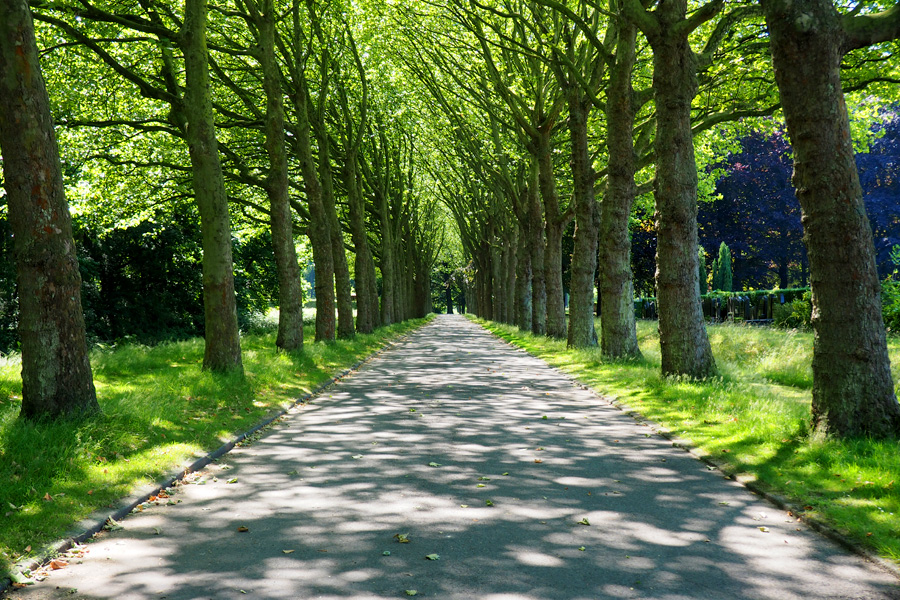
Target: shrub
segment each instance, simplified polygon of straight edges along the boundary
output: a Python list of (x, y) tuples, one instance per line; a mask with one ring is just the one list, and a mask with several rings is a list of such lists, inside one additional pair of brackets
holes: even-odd
[(775, 326), (787, 328), (808, 328), (811, 324), (811, 293), (807, 291), (798, 299), (794, 299), (784, 304), (775, 304), (773, 312), (773, 321)]

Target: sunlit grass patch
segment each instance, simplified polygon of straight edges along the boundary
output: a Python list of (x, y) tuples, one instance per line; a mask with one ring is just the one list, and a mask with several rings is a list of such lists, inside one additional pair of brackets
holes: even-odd
[(373, 334), (327, 344), (312, 342), (313, 329), (306, 331), (307, 341), (301, 353), (276, 352), (274, 331), (244, 335), (241, 340), (245, 375), (220, 375), (202, 371), (203, 340), (195, 339), (150, 347), (137, 345), (94, 349), (91, 359), (102, 415), (78, 422), (27, 423), (17, 419), (21, 401), (20, 363), (16, 357), (0, 358), (0, 575), (14, 563), (38, 552), (42, 546), (63, 536), (75, 524), (99, 508), (112, 505), (138, 488), (156, 481), (251, 427), (276, 409), (286, 406), (385, 344), (386, 340), (422, 325), (422, 319), (381, 329)]
[[(509, 326), (479, 321), (493, 332), (568, 373), (607, 396), (613, 396), (681, 438), (686, 439), (732, 469), (755, 476), (763, 487), (790, 498), (795, 504), (887, 558), (900, 561), (900, 451), (898, 441), (845, 440), (816, 440), (809, 437), (813, 333), (736, 325), (714, 325), (707, 327), (720, 376), (701, 381), (661, 376), (657, 322), (639, 321), (637, 333), (643, 359), (632, 361), (604, 361), (597, 349), (567, 350), (564, 342), (534, 335)], [(888, 339), (895, 381), (900, 373), (900, 339)]]

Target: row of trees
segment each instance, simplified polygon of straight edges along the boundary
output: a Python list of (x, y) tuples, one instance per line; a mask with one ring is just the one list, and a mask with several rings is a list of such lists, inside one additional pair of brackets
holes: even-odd
[[(295, 350), (302, 342), (294, 234), (308, 233), (316, 269), (317, 339), (329, 339), (428, 311), (430, 274), (446, 229), (434, 200), (440, 198), (458, 227), (462, 251), (472, 264), (472, 289), (465, 300), (477, 313), (584, 346), (597, 343), (608, 358), (638, 357), (634, 319), (629, 230), (637, 194), (653, 191), (662, 370), (667, 375), (706, 377), (717, 372), (700, 311), (697, 209), (699, 187), (694, 139), (724, 122), (783, 111), (795, 156), (794, 176), (804, 223), (815, 309), (814, 424), (824, 434), (885, 436), (900, 433), (900, 410), (890, 377), (872, 240), (854, 160), (844, 92), (891, 80), (891, 40), (897, 37), (900, 9), (872, 1), (845, 11), (831, 1), (613, 0), (437, 0), (418, 2), (283, 0), (185, 0), (183, 7), (153, 0), (65, 0), (33, 3), (67, 156), (80, 170), (79, 184), (96, 193), (79, 207), (136, 215), (150, 204), (141, 194), (199, 214), (203, 245), (203, 284), (208, 370), (240, 370), (231, 249), (235, 219), (270, 229), (279, 282), (279, 347)], [(574, 222), (568, 321), (563, 286), (564, 232)], [(597, 268), (603, 312), (599, 337), (594, 330), (593, 284)], [(351, 274), (346, 248), (352, 249), (359, 319), (353, 323)], [(39, 71), (35, 64), (6, 68), (11, 80)], [(28, 14), (23, 1), (6, 0), (7, 8)], [(24, 20), (4, 19), (10, 32), (20, 32)], [(6, 169), (16, 143), (2, 142)], [(379, 306), (376, 267), (383, 283)]]
[[(18, 272), (19, 334), (23, 358), (23, 417), (38, 418), (90, 413), (98, 410), (88, 361), (79, 291), (80, 282), (64, 183), (78, 212), (90, 212), (110, 229), (163, 219), (198, 219), (202, 251), (202, 293), (205, 340), (204, 369), (219, 372), (242, 370), (234, 275), (235, 224), (266, 233), (276, 265), (279, 317), (277, 347), (292, 352), (303, 346), (302, 295), (296, 249), (297, 234), (308, 235), (315, 265), (316, 340), (327, 341), (430, 312), (430, 270), (444, 239), (444, 228), (424, 174), (418, 123), (395, 108), (399, 90), (377, 77), (381, 65), (356, 45), (359, 34), (375, 49), (380, 40), (350, 22), (355, 5), (311, 0), (239, 0), (210, 4), (203, 0), (185, 0), (182, 6), (153, 0), (33, 2), (4, 0), (0, 17), (5, 62), (0, 64), (3, 97), (13, 99), (0, 110), (0, 144)], [(60, 133), (67, 178), (64, 182), (42, 73), (42, 65)]]
[[(698, 134), (726, 121), (783, 111), (794, 151), (794, 180), (804, 221), (817, 336), (814, 364), (813, 419), (816, 430), (826, 434), (892, 436), (900, 432), (900, 409), (890, 377), (871, 230), (865, 214), (843, 93), (886, 79), (876, 68), (892, 56), (887, 44), (899, 35), (900, 7), (878, 13), (878, 3), (861, 4), (846, 13), (829, 0), (740, 2), (537, 0), (436, 0), (398, 11), (396, 22), (408, 68), (432, 97), (432, 115), (453, 142), (446, 161), (445, 199), (460, 227), (462, 243), (476, 270), (470, 304), (483, 317), (514, 323), (538, 333), (566, 339), (574, 347), (593, 345), (593, 281), (599, 255), (599, 294), (603, 302), (599, 346), (608, 358), (638, 357), (632, 302), (629, 223), (637, 193), (652, 190), (655, 202), (656, 274), (663, 374), (704, 378), (717, 373), (700, 310), (697, 218), (699, 185), (694, 140)], [(561, 266), (563, 230), (575, 220), (568, 318), (566, 322)]]

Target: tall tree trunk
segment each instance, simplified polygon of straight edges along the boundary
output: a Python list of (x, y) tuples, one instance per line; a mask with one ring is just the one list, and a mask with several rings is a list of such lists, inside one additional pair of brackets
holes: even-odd
[(565, 303), (562, 276), (562, 240), (563, 234), (571, 218), (560, 214), (558, 194), (556, 188), (552, 157), (551, 128), (550, 124), (546, 124), (538, 130), (537, 154), (539, 169), (539, 182), (542, 200), (544, 205), (546, 246), (544, 261), (544, 281), (546, 293), (546, 334), (551, 337), (562, 339), (566, 337), (566, 326)]
[(28, 419), (75, 417), (99, 413), (89, 360), (81, 301), (81, 281), (62, 176), (58, 148), (50, 113), (49, 100), (41, 71), (31, 15), (26, 0), (0, 1), (0, 92), (4, 105), (0, 111), (0, 143), (10, 224), (13, 232), (19, 297), (19, 331), (22, 353), (22, 402), (20, 417)]
[(657, 111), (657, 132), (655, 146), (657, 161), (655, 190), (658, 243), (656, 280), (658, 297), (660, 342), (663, 374), (705, 378), (715, 373), (716, 369), (702, 314), (698, 278), (697, 197), (697, 176), (691, 125), (691, 102), (697, 91), (696, 67), (694, 55), (688, 43), (687, 34), (676, 28), (674, 24), (683, 24), (686, 13), (686, 0), (663, 2), (657, 10), (660, 27), (660, 34), (648, 36), (653, 49), (654, 76), (653, 81)]
[(900, 406), (894, 392), (881, 309), (880, 283), (877, 275), (872, 234), (866, 214), (850, 134), (849, 122), (840, 79), (840, 65), (848, 40), (842, 19), (829, 0), (812, 0), (802, 3), (769, 0), (762, 2), (771, 38), (771, 50), (782, 104), (795, 155), (793, 181), (801, 205), (812, 292), (814, 340), (812, 410), (814, 429), (823, 434), (839, 437), (859, 436), (890, 437), (900, 435)]
[(547, 294), (545, 282), (545, 255), (543, 209), (540, 199), (538, 168), (537, 161), (533, 159), (528, 187), (527, 206), (530, 233), (529, 238), (532, 273), (532, 332), (537, 335), (545, 335), (547, 324)]
[(569, 108), (569, 125), (572, 148), (571, 163), (576, 224), (571, 269), (571, 287), (567, 344), (571, 347), (581, 348), (598, 345), (595, 331), (593, 303), (594, 277), (597, 265), (597, 252), (600, 211), (594, 194), (594, 175), (588, 143), (587, 119), (589, 112), (590, 101), (583, 98), (580, 87), (573, 87), (567, 90), (567, 100)]
[(630, 215), (636, 194), (634, 149), (633, 145), (634, 97), (631, 80), (635, 61), (636, 27), (623, 21), (619, 26), (615, 63), (611, 66), (607, 105), (608, 177), (608, 187), (601, 214), (599, 233), (600, 274), (598, 288), (598, 307), (602, 303), (601, 332), (601, 351), (604, 356), (612, 358), (637, 358), (641, 356), (637, 340), (633, 300), (634, 296), (631, 265), (631, 242), (629, 234)]
[(319, 151), (319, 170), (322, 187), (322, 201), (328, 223), (331, 250), (334, 269), (335, 289), (337, 304), (337, 338), (346, 339), (354, 337), (355, 331), (352, 302), (352, 289), (341, 224), (337, 215), (330, 155), (330, 143), (327, 132), (324, 131), (324, 123), (320, 123), (316, 131), (322, 131), (321, 135), (317, 136)]
[(230, 218), (224, 180), (218, 152), (210, 87), (206, 38), (207, 4), (205, 0), (186, 0), (183, 45), (186, 83), (185, 100), (185, 114), (187, 118), (187, 139), (193, 174), (192, 181), (201, 219), (203, 256), (202, 262), (205, 318), (205, 353), (202, 368), (216, 372), (243, 371), (234, 287)]
[(322, 199), (322, 190), (312, 149), (308, 108), (308, 91), (305, 76), (299, 69), (293, 73), (298, 88), (294, 96), (294, 102), (297, 119), (297, 133), (293, 139), (295, 148), (300, 165), (310, 216), (307, 232), (312, 248), (315, 273), (316, 316), (315, 323), (315, 340), (328, 342), (335, 340), (335, 315), (334, 270), (329, 223)]
[(289, 202), (288, 168), (284, 137), (285, 122), (280, 69), (275, 58), (275, 13), (273, 0), (265, 0), (259, 26), (259, 38), (261, 49), (261, 64), (264, 76), (264, 88), (266, 96), (266, 148), (271, 168), (265, 185), (270, 203), (270, 221), (274, 254), (279, 285), (279, 319), (276, 346), (284, 350), (293, 351), (303, 347), (302, 289), (293, 233), (292, 213)]
[(347, 154), (344, 170), (347, 184), (351, 235), (355, 251), (355, 264), (357, 304), (357, 331), (361, 333), (373, 333), (377, 321), (378, 299), (374, 263), (368, 241), (365, 219), (365, 203), (359, 188), (357, 161), (356, 151)]
[(510, 234), (504, 241), (504, 252), (507, 257), (506, 264), (506, 269), (504, 273), (505, 281), (505, 292), (504, 303), (506, 307), (506, 323), (512, 325), (516, 324), (516, 283), (517, 261), (517, 250), (518, 238), (516, 226), (514, 225)]
[(393, 233), (388, 202), (387, 198), (383, 192), (379, 192), (379, 212), (382, 236), (381, 245), (380, 266), (382, 274), (382, 294), (381, 321), (383, 325), (390, 325), (395, 322), (394, 316), (396, 299), (395, 294), (395, 271)]
[(521, 330), (529, 332), (532, 328), (532, 294), (531, 290), (532, 278), (532, 269), (528, 220), (526, 214), (525, 218), (519, 218), (521, 232), (517, 240), (517, 255), (515, 279), (515, 298), (516, 308), (515, 313), (516, 323)]

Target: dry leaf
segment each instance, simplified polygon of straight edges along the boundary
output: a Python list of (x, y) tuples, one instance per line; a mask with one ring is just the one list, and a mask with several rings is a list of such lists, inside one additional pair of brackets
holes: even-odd
[(236, 528), (238, 532), (249, 532), (249, 528), (245, 526), (240, 526)]
[(44, 501), (52, 501), (53, 499), (53, 497), (48, 493), (47, 492), (43, 498)]
[(55, 559), (50, 562), (49, 565), (52, 570), (57, 570), (65, 568), (68, 566), (68, 562), (64, 560), (60, 559)]
[(543, 462), (542, 459), (535, 459), (534, 462), (537, 463), (541, 463)]

